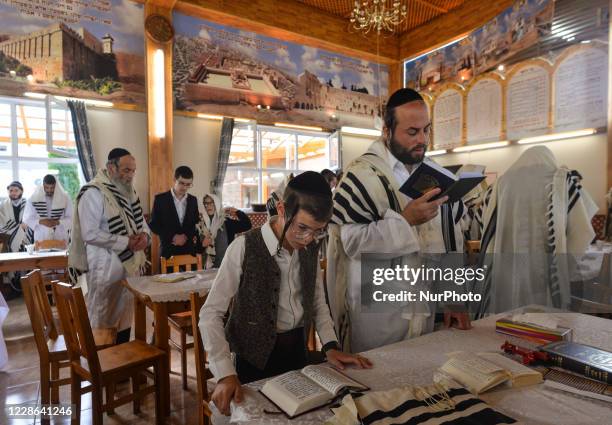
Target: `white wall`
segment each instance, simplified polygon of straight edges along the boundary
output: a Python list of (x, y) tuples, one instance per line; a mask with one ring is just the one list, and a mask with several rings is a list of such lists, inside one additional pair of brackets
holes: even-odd
[(87, 113), (90, 133), (96, 166), (100, 168), (105, 167), (108, 152), (115, 147), (122, 147), (130, 151), (136, 159), (137, 167), (135, 178), (135, 187), (139, 195), (145, 212), (149, 212), (148, 185), (148, 156), (146, 114), (142, 112), (97, 108), (88, 108)]
[[(598, 134), (593, 136), (542, 143), (552, 150), (559, 165), (565, 165), (580, 172), (583, 178), (583, 186), (598, 204), (602, 215), (605, 210), (605, 195), (607, 191), (607, 134)], [(441, 165), (466, 164), (475, 164), (486, 165), (486, 172), (497, 172), (499, 177), (514, 163), (522, 153), (532, 145), (512, 145), (508, 147), (463, 153), (449, 154), (432, 157)]]
[(341, 138), (342, 162), (342, 169), (346, 168), (350, 163), (353, 160), (362, 154), (366, 152), (371, 143), (376, 139), (376, 137), (366, 136), (358, 136), (342, 133)]
[(209, 191), (211, 181), (215, 176), (221, 128), (221, 122), (217, 121), (179, 116), (175, 116), (174, 123), (174, 168), (183, 165), (189, 166), (194, 171), (194, 186), (189, 192), (198, 197), (199, 208), (202, 209), (202, 196)]

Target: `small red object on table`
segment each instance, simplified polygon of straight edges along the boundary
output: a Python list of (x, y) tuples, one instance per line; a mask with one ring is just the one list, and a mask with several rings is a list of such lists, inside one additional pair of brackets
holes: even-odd
[(537, 361), (548, 361), (548, 354), (544, 352), (540, 351), (532, 350), (512, 344), (507, 341), (500, 347), (505, 353), (520, 355), (522, 358), (522, 363), (525, 365), (529, 365)]

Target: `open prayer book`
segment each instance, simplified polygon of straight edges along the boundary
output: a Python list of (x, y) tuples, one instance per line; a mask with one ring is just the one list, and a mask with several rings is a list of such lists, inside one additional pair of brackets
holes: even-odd
[(369, 388), (363, 385), (332, 368), (327, 366), (309, 365), (300, 370), (291, 371), (273, 378), (266, 382), (260, 391), (265, 396), (290, 418), (315, 409), (325, 405), (332, 401), (336, 396), (344, 390), (368, 390)]
[(477, 353), (459, 352), (450, 354), (450, 359), (439, 370), (448, 375), (468, 389), (472, 393), (478, 395), (504, 382), (513, 387), (521, 387), (541, 383), (543, 379), (542, 374), (498, 353)]
[(461, 172), (457, 175), (433, 162), (423, 162), (417, 168), (399, 190), (406, 195), (413, 199), (417, 199), (427, 192), (439, 187), (442, 192), (431, 199), (435, 200), (444, 196), (448, 196), (448, 203), (453, 203), (460, 200), (486, 178), (480, 171), (466, 172)]

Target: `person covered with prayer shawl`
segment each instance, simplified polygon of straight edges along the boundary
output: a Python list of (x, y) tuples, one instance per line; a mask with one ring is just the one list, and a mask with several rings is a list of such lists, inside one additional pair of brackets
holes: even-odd
[[(391, 312), (361, 312), (361, 285), (371, 285), (373, 281), (362, 282), (361, 253), (374, 253), (389, 261), (388, 267), (405, 266), (416, 268), (421, 267), (420, 255), (428, 253), (435, 254), (464, 251), (461, 225), (464, 209), (463, 203), (446, 204), (447, 197), (430, 200), (441, 192), (437, 188), (416, 199), (410, 199), (398, 190), (423, 161), (430, 161), (425, 156), (431, 129), (431, 124), (427, 106), (418, 92), (411, 89), (400, 89), (389, 98), (384, 117), (383, 137), (371, 144), (368, 150), (349, 165), (334, 193), (334, 213), (330, 227), (327, 255), (327, 281), (330, 306), (343, 349), (353, 352), (360, 352), (400, 341), (433, 330), (435, 306), (416, 302), (408, 303)], [(448, 313), (448, 320), (457, 320), (460, 328), (470, 328), (467, 312)]]
[(530, 304), (535, 304), (568, 309), (570, 305), (570, 269), (574, 256), (581, 257), (595, 236), (591, 221), (598, 208), (581, 184), (581, 177), (579, 173), (564, 166), (559, 167), (551, 150), (544, 146), (535, 146), (526, 150), (519, 158), (488, 190), (480, 213), (483, 226), (479, 266), (487, 268), (483, 298), (477, 307), (478, 316), (506, 311)]
[(94, 179), (82, 187), (77, 197), (72, 237), (69, 253), (69, 271), (73, 282), (82, 282), (84, 275), (87, 292), (87, 308), (92, 328), (113, 328), (118, 330), (117, 343), (127, 342), (130, 336), (132, 316), (132, 297), (120, 281), (129, 276), (138, 276), (144, 274), (146, 263), (146, 256), (144, 251), (150, 243), (150, 231), (144, 219), (140, 200), (133, 186), (133, 181), (136, 170), (136, 159), (124, 148), (115, 148), (109, 152), (106, 168), (99, 170)]
[(23, 221), (23, 217), (27, 201), (23, 196), (23, 185), (18, 181), (14, 181), (7, 186), (8, 198), (0, 204), (0, 234), (8, 235), (8, 252), (17, 252), (25, 250), (25, 245), (31, 244), (33, 240), (33, 231)]
[(251, 229), (252, 225), (248, 216), (243, 212), (233, 207), (223, 208), (221, 200), (219, 196), (208, 192), (203, 198), (203, 203), (205, 211), (202, 219), (198, 225), (198, 230), (204, 253), (204, 260), (205, 268), (218, 268), (222, 261), (228, 246), (234, 239), (236, 235)]
[(43, 179), (43, 184), (36, 189), (32, 196), (28, 199), (23, 218), (23, 222), (27, 224), (34, 232), (34, 241), (51, 240), (62, 240), (68, 242), (72, 219), (73, 211), (72, 201), (61, 185), (53, 175), (46, 175)]

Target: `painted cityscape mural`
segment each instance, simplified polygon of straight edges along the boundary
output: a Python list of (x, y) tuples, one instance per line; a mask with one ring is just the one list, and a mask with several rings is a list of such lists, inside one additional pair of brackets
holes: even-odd
[(173, 85), (176, 109), (249, 118), (270, 122), (282, 122), (336, 128), (342, 125), (373, 127), (380, 103), (387, 97), (388, 79), (388, 70), (386, 66), (329, 52), (322, 49), (291, 43), (207, 21), (175, 12), (174, 23), (176, 34), (174, 44)]
[(108, 100), (113, 102), (145, 105), (144, 72), (143, 6), (130, 0), (0, 0), (0, 93), (20, 96), (25, 92), (36, 92), (67, 96)]

